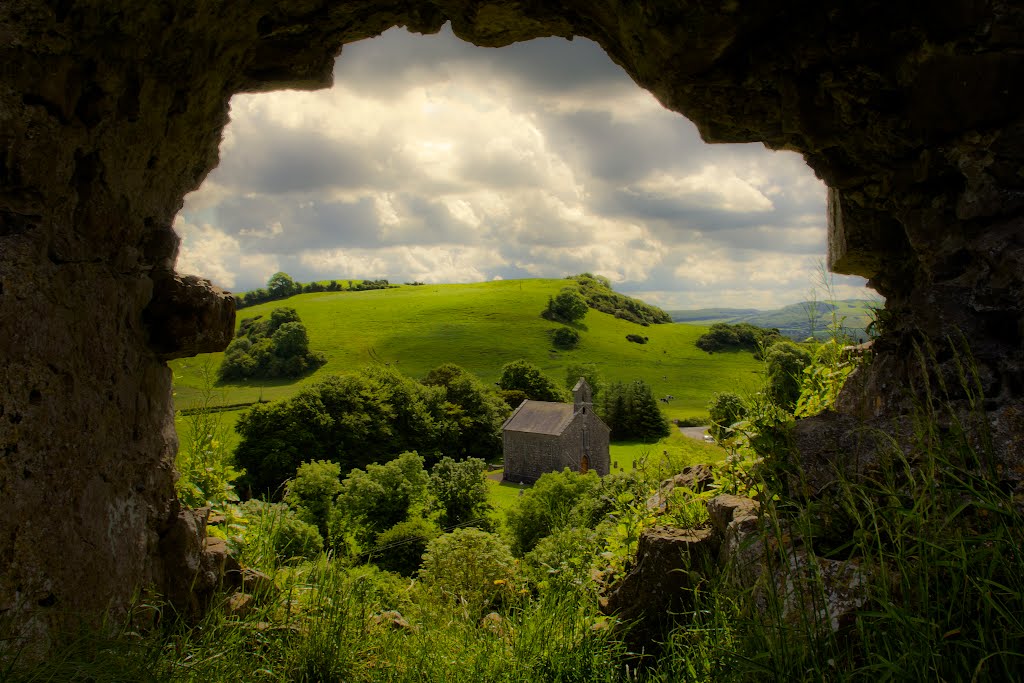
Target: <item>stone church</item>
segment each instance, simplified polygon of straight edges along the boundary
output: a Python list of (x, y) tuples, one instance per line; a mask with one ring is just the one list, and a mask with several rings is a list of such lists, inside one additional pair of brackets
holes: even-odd
[(503, 425), (504, 481), (533, 483), (543, 474), (568, 468), (580, 472), (595, 471), (602, 477), (610, 472), (609, 428), (593, 410), (591, 386), (581, 377), (573, 390), (574, 404), (524, 400)]

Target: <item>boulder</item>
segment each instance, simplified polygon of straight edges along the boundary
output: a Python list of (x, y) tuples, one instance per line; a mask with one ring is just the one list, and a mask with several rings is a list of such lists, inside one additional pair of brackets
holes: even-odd
[(654, 527), (643, 531), (638, 543), (636, 559), (631, 570), (601, 601), (601, 613), (615, 616), (629, 625), (629, 638), (635, 642), (651, 644), (660, 640), (673, 623), (672, 614), (692, 609), (694, 594), (715, 562), (719, 548), (719, 541), (712, 529), (685, 530), (662, 527)]

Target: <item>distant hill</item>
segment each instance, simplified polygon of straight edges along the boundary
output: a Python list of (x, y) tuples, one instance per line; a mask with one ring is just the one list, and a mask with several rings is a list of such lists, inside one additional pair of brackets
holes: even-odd
[[(226, 405), (290, 397), (307, 384), (328, 374), (349, 372), (375, 363), (388, 364), (415, 378), (423, 377), (430, 369), (447, 362), (456, 363), (490, 383), (497, 381), (502, 364), (522, 357), (558, 381), (564, 382), (567, 365), (592, 362), (598, 365), (607, 381), (645, 379), (658, 397), (675, 396), (661, 407), (669, 418), (703, 415), (714, 391), (754, 389), (760, 365), (749, 353), (708, 355), (696, 348), (695, 341), (707, 329), (696, 325), (640, 325), (591, 309), (576, 328), (581, 337), (577, 349), (559, 350), (552, 345), (551, 333), (564, 325), (541, 318), (549, 298), (574, 282), (563, 279), (529, 279), (468, 284), (401, 286), (389, 289), (308, 293), (239, 310), (238, 320), (264, 314), (282, 305), (295, 308), (308, 331), (310, 350), (324, 354), (327, 363), (311, 375), (297, 380), (272, 380), (240, 382), (215, 388), (214, 403)], [(202, 396), (202, 369), (205, 364), (217, 370), (223, 354), (211, 354), (172, 362), (176, 408), (192, 407)], [(646, 344), (629, 343), (627, 333), (647, 337)]]
[(796, 340), (802, 340), (812, 336), (811, 310), (817, 310), (813, 334), (819, 337), (827, 336), (826, 328), (832, 323), (833, 312), (847, 335), (856, 340), (867, 340), (865, 329), (871, 320), (871, 309), (880, 305), (878, 301), (863, 299), (848, 299), (827, 303), (818, 301), (814, 309), (811, 302), (801, 302), (772, 310), (716, 308), (668, 311), (674, 322), (697, 324), (704, 326), (721, 322), (733, 324), (745, 322), (761, 327), (778, 329), (783, 335)]

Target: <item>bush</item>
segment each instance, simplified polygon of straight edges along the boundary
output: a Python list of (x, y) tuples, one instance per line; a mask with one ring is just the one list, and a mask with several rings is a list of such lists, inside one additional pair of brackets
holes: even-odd
[(520, 359), (506, 364), (502, 367), (501, 377), (498, 383), (501, 389), (505, 391), (522, 391), (529, 398), (533, 400), (557, 402), (569, 401), (570, 397), (568, 392), (560, 387), (552, 380), (543, 374), (537, 367), (525, 360)]
[(710, 327), (708, 332), (700, 336), (695, 345), (700, 349), (710, 353), (729, 350), (745, 350), (757, 353), (763, 348), (770, 346), (782, 338), (777, 328), (761, 328), (748, 323), (739, 323), (734, 325), (725, 323), (715, 323)]
[(261, 315), (241, 321), (237, 338), (228, 346), (217, 379), (224, 381), (255, 378), (297, 377), (322, 365), (326, 360), (324, 356), (310, 351), (307, 331), (294, 308), (280, 306), (271, 312), (269, 320), (263, 320)]
[(597, 555), (603, 546), (604, 538), (593, 529), (574, 527), (567, 527), (555, 531), (538, 542), (535, 548), (526, 555), (525, 560), (529, 579), (540, 589), (552, 589), (556, 591), (593, 590), (593, 580), (591, 572), (594, 567)]
[(731, 425), (743, 419), (746, 415), (747, 409), (743, 401), (738, 395), (729, 392), (715, 393), (708, 407), (711, 426), (708, 432), (717, 440), (721, 440), (727, 437)]
[(328, 538), (328, 522), (335, 504), (335, 500), (342, 489), (340, 478), (340, 467), (337, 463), (324, 460), (305, 463), (299, 466), (295, 478), (287, 482), (284, 500), (301, 520), (316, 527), (323, 538)]
[(587, 301), (577, 287), (565, 287), (555, 297), (549, 297), (548, 304), (543, 314), (544, 318), (569, 323), (573, 323), (584, 318), (588, 309)]
[(476, 612), (475, 618), (494, 607), (502, 595), (511, 593), (509, 584), (515, 579), (515, 561), (507, 545), (496, 535), (473, 528), (464, 528), (441, 536), (429, 542), (419, 575), (425, 584), (440, 591), (445, 596), (464, 603)]
[(634, 334), (626, 334), (626, 339), (631, 342), (639, 344), (646, 344), (649, 338), (640, 335)]
[[(426, 495), (428, 476), (423, 468), (423, 459), (414, 452), (407, 452), (384, 464), (369, 464), (365, 470), (353, 469), (344, 480), (338, 500), (338, 514), (351, 524), (345, 525), (336, 516), (332, 523), (332, 530), (347, 526), (354, 528), (358, 539), (365, 542), (385, 530), (407, 519), (412, 506), (423, 501)], [(339, 536), (336, 532), (331, 534), (332, 542)]]
[(517, 556), (521, 556), (533, 549), (542, 538), (563, 527), (589, 527), (596, 524), (602, 508), (589, 505), (590, 499), (598, 497), (602, 487), (601, 478), (593, 471), (583, 474), (566, 469), (561, 472), (548, 473), (541, 476), (532, 488), (526, 490), (518, 500), (516, 505), (507, 511), (507, 525), (512, 538), (512, 548)]
[(249, 500), (239, 506), (246, 524), (241, 541), (241, 556), (247, 563), (264, 568), (274, 567), (278, 562), (283, 562), (296, 558), (310, 559), (323, 550), (323, 538), (314, 526), (303, 521), (287, 505), (280, 503), (273, 504), (257, 500)]
[(809, 351), (793, 342), (785, 341), (774, 344), (765, 355), (767, 368), (768, 392), (770, 397), (780, 407), (788, 412), (792, 412), (800, 396), (803, 382), (803, 370), (812, 363), (812, 357)]
[(576, 347), (580, 340), (580, 335), (578, 331), (568, 327), (562, 327), (555, 330), (552, 334), (552, 341), (554, 346), (564, 349), (571, 349)]
[(441, 533), (438, 527), (419, 516), (397, 524), (378, 535), (370, 556), (371, 561), (381, 568), (406, 576), (412, 576), (420, 569), (423, 557), (429, 543)]
[(486, 462), (476, 457), (457, 462), (449, 457), (445, 457), (432, 468), (429, 483), (429, 490), (441, 512), (440, 525), (447, 527), (463, 524), (485, 516), (490, 507), (487, 502), (487, 487), (485, 483)]
[(594, 309), (637, 324), (644, 325), (666, 323), (672, 322), (671, 317), (664, 311), (657, 307), (613, 291), (607, 278), (600, 276), (595, 276), (589, 273), (585, 273), (569, 278), (576, 282), (588, 306)]

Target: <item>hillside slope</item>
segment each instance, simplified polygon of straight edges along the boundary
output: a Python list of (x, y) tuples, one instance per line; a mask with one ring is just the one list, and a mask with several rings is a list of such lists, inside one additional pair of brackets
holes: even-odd
[[(674, 322), (708, 325), (715, 323), (725, 323), (734, 324), (744, 322), (766, 328), (778, 328), (783, 335), (795, 340), (802, 341), (812, 335), (810, 315), (813, 303), (805, 301), (770, 310), (717, 308), (668, 311)], [(855, 339), (867, 340), (865, 329), (872, 318), (872, 309), (881, 306), (881, 302), (865, 299), (850, 299), (831, 302), (816, 302), (816, 317), (814, 325), (814, 334), (819, 337), (825, 336), (825, 327), (830, 326), (834, 311), (847, 335)]]
[[(554, 349), (549, 334), (560, 326), (539, 316), (550, 297), (571, 281), (538, 279), (450, 285), (406, 286), (383, 290), (305, 294), (240, 310), (238, 319), (267, 314), (277, 306), (294, 306), (308, 330), (311, 350), (325, 354), (326, 364), (310, 376), (294, 381), (240, 382), (219, 387), (213, 402), (227, 404), (291, 397), (302, 386), (330, 373), (343, 373), (375, 363), (393, 364), (406, 374), (417, 378), (444, 362), (454, 362), (489, 382), (497, 381), (502, 364), (523, 357), (561, 383), (569, 364), (591, 362), (597, 364), (608, 381), (642, 378), (651, 384), (657, 397), (671, 395), (676, 398), (661, 406), (668, 417), (687, 417), (706, 413), (706, 404), (715, 391), (753, 389), (760, 366), (749, 353), (707, 355), (696, 348), (695, 341), (706, 329), (695, 325), (653, 325), (646, 328), (591, 309), (577, 328), (582, 336), (578, 347), (568, 352)], [(178, 409), (194, 405), (202, 394), (202, 366), (218, 367), (222, 353), (171, 362), (175, 377), (175, 399)], [(627, 342), (627, 333), (649, 337), (646, 345)]]

